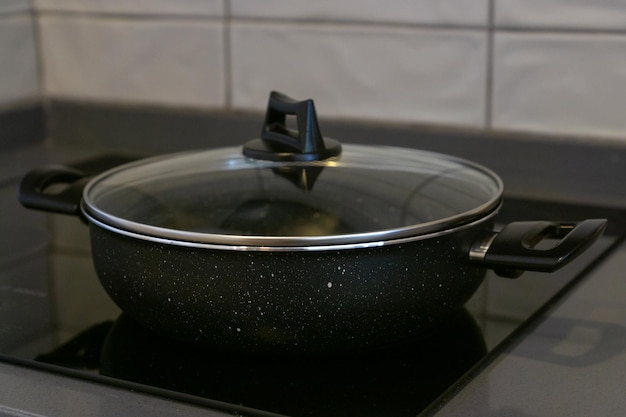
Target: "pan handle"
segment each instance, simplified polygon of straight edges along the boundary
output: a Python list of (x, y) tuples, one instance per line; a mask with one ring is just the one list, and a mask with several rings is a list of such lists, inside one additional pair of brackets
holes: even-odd
[[(552, 272), (564, 266), (583, 252), (601, 236), (607, 225), (607, 219), (591, 219), (580, 222), (550, 222), (544, 221), (514, 222), (507, 225), (499, 232), (492, 232), (483, 239), (476, 242), (470, 250), (470, 260), (478, 262), (489, 268), (493, 269), (500, 276), (512, 278), (518, 277), (522, 272), (527, 270), (545, 272)], [(548, 239), (557, 239), (556, 244), (540, 248), (539, 243)]]
[(80, 203), (82, 199), (82, 192), (87, 182), (91, 179), (90, 175), (77, 169), (62, 165), (49, 165), (29, 171), (23, 178), (20, 184), (18, 199), (24, 207), (50, 212), (80, 216)]

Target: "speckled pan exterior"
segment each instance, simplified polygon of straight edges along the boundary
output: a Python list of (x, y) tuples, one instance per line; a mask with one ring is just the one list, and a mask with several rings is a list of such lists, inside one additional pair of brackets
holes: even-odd
[(395, 342), (414, 336), (438, 323), (463, 306), (481, 283), (486, 270), (467, 261), (469, 245), (485, 231), (491, 222), (485, 221), (446, 235), (406, 243), (362, 249), (284, 252), (223, 250), (187, 247), (135, 239), (90, 223), (93, 258), (100, 281), (112, 299), (131, 317), (158, 333), (177, 339), (221, 349), (245, 352), (301, 353), (308, 352), (332, 352), (366, 348)]

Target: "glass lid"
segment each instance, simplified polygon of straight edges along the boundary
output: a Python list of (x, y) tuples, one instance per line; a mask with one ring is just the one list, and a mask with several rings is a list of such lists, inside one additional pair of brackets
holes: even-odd
[(90, 219), (114, 229), (153, 238), (220, 245), (271, 247), (302, 247), (351, 244), (371, 245), (380, 242), (441, 232), (486, 216), (498, 207), (502, 191), (501, 181), (494, 173), (476, 164), (449, 156), (402, 148), (353, 145), (343, 145), (341, 154), (321, 161), (273, 161), (252, 159), (243, 155), (239, 147), (184, 153), (144, 160), (109, 171), (93, 179), (84, 190), (83, 210)]
[[(306, 250), (339, 245), (363, 246), (378, 245), (409, 238), (416, 239), (432, 233), (441, 233), (488, 215), (499, 206), (502, 190), (501, 181), (494, 173), (476, 164), (449, 156), (401, 148), (345, 145), (321, 135), (312, 100), (296, 101), (280, 93), (271, 92), (261, 136), (240, 147), (186, 153), (140, 161), (105, 173), (93, 179), (85, 188), (83, 195), (83, 211), (88, 218), (110, 229), (142, 238), (186, 245), (194, 244), (215, 245), (262, 250), (269, 247)], [(295, 116), (296, 130), (288, 126), (287, 115)]]

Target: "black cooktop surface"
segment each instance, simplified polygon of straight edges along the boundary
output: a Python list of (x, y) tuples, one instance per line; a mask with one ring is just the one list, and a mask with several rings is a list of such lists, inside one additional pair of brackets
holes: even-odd
[[(292, 356), (241, 354), (209, 350), (172, 341), (147, 330), (120, 312), (113, 311), (108, 317), (95, 319), (81, 328), (68, 330), (56, 319), (73, 297), (84, 298), (85, 294), (66, 292), (62, 304), (56, 298), (55, 284), (36, 271), (47, 271), (54, 262), (46, 252), (38, 259), (23, 258), (23, 264), (43, 263), (44, 268), (3, 268), (0, 284), (0, 359), (83, 378), (145, 391), (225, 410), (251, 415), (329, 416), (338, 415), (381, 416), (414, 416), (428, 412), (446, 392), (456, 389), (503, 347), (513, 342), (538, 321), (544, 311), (566, 296), (569, 289), (581, 280), (593, 278), (593, 269), (621, 240), (626, 216), (619, 210), (505, 196), (504, 206), (497, 219), (500, 224), (516, 220), (581, 220), (587, 218), (609, 218), (609, 226), (604, 236), (583, 255), (554, 274), (526, 273), (516, 280), (505, 279), (488, 272), (484, 282), (465, 308), (437, 327), (412, 339), (374, 349), (338, 354)], [(42, 283), (38, 290), (27, 284), (35, 281)], [(73, 313), (90, 316), (90, 311), (85, 310)], [(101, 304), (95, 299), (89, 304), (96, 308)], [(66, 268), (67, 275), (75, 272), (70, 268)], [(107, 296), (101, 293), (90, 296)]]

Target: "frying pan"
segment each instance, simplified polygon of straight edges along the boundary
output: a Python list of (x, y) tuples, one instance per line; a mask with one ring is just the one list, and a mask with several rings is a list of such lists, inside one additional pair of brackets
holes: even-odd
[[(180, 153), (149, 158), (116, 167), (92, 178), (68, 166), (48, 166), (29, 172), (22, 181), (19, 200), (27, 207), (78, 216), (89, 224), (93, 261), (103, 288), (127, 315), (151, 329), (168, 337), (230, 351), (288, 353), (346, 351), (390, 343), (418, 335), (458, 311), (477, 289), (489, 267), (504, 277), (517, 277), (525, 270), (550, 272), (562, 267), (590, 246), (605, 231), (606, 219), (587, 219), (564, 222), (539, 221), (511, 223), (496, 231), (493, 222), (502, 203), (503, 183), (494, 172), (476, 163), (447, 155), (402, 148), (342, 144), (321, 135), (312, 100), (298, 101), (273, 91), (260, 137), (242, 146)], [(59, 193), (45, 191), (58, 182), (67, 186)], [(296, 117), (296, 130), (288, 127), (287, 115)]]

